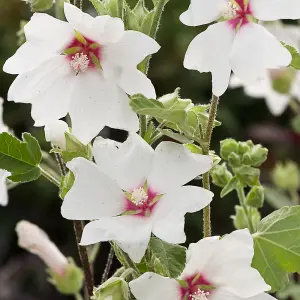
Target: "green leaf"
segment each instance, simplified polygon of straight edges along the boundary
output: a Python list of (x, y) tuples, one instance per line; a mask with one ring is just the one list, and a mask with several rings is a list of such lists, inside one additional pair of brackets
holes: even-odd
[(53, 0), (32, 0), (30, 1), (29, 2), (31, 7), (31, 11), (34, 12), (40, 12), (48, 10), (53, 6)]
[(294, 272), (300, 272), (300, 206), (294, 206), (292, 207), (284, 207), (278, 210), (261, 220), (257, 228), (257, 232), (253, 235), (254, 241), (254, 256), (252, 264), (261, 274), (265, 281), (272, 287), (272, 291), (278, 291), (286, 285), (288, 281), (287, 273)]
[(282, 42), (281, 42), (287, 50), (291, 53), (292, 57), (292, 61), (290, 65), (292, 67), (298, 70), (300, 70), (300, 55), (298, 51), (293, 47)]
[[(149, 247), (154, 257), (154, 261), (156, 261), (156, 269), (164, 270), (166, 275), (172, 278), (177, 278), (182, 272), (185, 266), (186, 260), (186, 248), (182, 246), (170, 244), (163, 241), (157, 238), (151, 238), (150, 242)], [(161, 265), (158, 268), (158, 261), (155, 259), (158, 259)]]
[(22, 137), (23, 141), (18, 140), (17, 138), (13, 136), (5, 132), (0, 134), (0, 169), (4, 169), (10, 172), (11, 176), (7, 178), (15, 182), (26, 182), (35, 180), (39, 178), (40, 174), (39, 163), (41, 162), (42, 156), (41, 150), (37, 140), (32, 136), (28, 133), (23, 133)]
[(231, 192), (236, 189), (238, 181), (237, 177), (233, 176), (230, 180), (222, 190), (220, 195), (222, 199), (224, 197)]
[(63, 176), (61, 182), (60, 187), (60, 191), (59, 195), (61, 199), (64, 199), (65, 196), (69, 191), (72, 187), (74, 183), (75, 179), (75, 178), (74, 174), (70, 171), (66, 174), (68, 175)]
[(98, 14), (99, 15), (107, 15), (108, 13), (108, 11), (106, 7), (105, 3), (100, 0), (90, 0), (90, 1), (94, 7)]

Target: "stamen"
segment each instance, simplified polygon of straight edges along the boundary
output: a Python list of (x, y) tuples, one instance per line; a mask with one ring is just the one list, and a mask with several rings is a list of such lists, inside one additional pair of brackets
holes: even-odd
[(131, 195), (131, 198), (132, 202), (138, 206), (142, 205), (147, 202), (148, 198), (148, 196), (143, 187), (139, 187), (139, 188), (134, 189)]
[(222, 16), (226, 19), (231, 19), (235, 17), (237, 13), (238, 7), (237, 5), (230, 0), (229, 0), (224, 7), (222, 11)]
[(72, 55), (72, 59), (70, 62), (71, 67), (76, 71), (76, 75), (80, 72), (85, 72), (88, 68), (90, 62), (88, 57), (86, 54), (82, 53), (76, 53), (73, 57)]
[(208, 292), (203, 291), (200, 289), (197, 290), (197, 291), (190, 295), (190, 299), (193, 300), (208, 300), (208, 298), (206, 297), (208, 297), (210, 293)]

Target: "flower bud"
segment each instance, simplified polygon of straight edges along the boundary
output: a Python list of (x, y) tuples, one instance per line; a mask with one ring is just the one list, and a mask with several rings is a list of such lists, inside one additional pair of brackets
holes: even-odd
[(277, 163), (272, 173), (272, 178), (275, 185), (280, 188), (287, 190), (298, 190), (300, 186), (300, 176), (299, 169), (296, 163), (290, 161), (285, 164), (281, 163), (282, 162)]
[(16, 231), (18, 236), (18, 243), (20, 247), (25, 249), (30, 252), (39, 256), (50, 269), (54, 272), (58, 274), (63, 275), (68, 265), (68, 261), (66, 257), (62, 254), (56, 246), (49, 238), (47, 234), (41, 229), (37, 226), (27, 221), (24, 220), (17, 223), (16, 227)]
[(66, 122), (60, 120), (56, 120), (56, 121), (50, 123), (46, 125), (44, 129), (45, 133), (45, 137), (47, 141), (52, 143), (52, 144), (61, 148), (61, 149), (65, 149), (66, 147), (66, 143), (65, 132), (69, 132), (69, 130), (68, 126)]
[(247, 165), (252, 165), (252, 161), (251, 157), (249, 153), (245, 153), (242, 157), (242, 164)]
[(239, 167), (241, 164), (241, 157), (237, 154), (234, 152), (233, 152), (229, 154), (228, 159), (229, 165), (234, 168)]
[[(242, 206), (236, 205), (235, 208), (235, 212), (236, 212), (235, 216), (231, 216), (231, 217), (233, 220), (234, 227), (237, 229), (242, 229), (249, 228), (248, 219), (245, 212), (244, 208)], [(250, 213), (250, 217), (254, 228), (256, 228), (261, 218), (261, 216), (258, 210), (253, 208), (249, 213)]]
[(259, 167), (262, 163), (266, 161), (268, 153), (268, 149), (263, 147), (259, 144), (257, 145), (255, 145), (251, 150), (250, 155), (252, 163), (252, 166)]
[(107, 281), (97, 288), (94, 288), (93, 296), (90, 298), (93, 300), (111, 300), (109, 299), (118, 300), (128, 300), (129, 298), (129, 290), (127, 282), (122, 278), (116, 277), (111, 277), (111, 278), (107, 280)]
[(235, 173), (238, 178), (243, 184), (243, 185), (254, 186), (259, 184), (260, 169), (259, 171), (259, 169), (244, 165), (240, 167), (235, 169)]
[(221, 156), (224, 160), (228, 160), (229, 158), (229, 156), (232, 152), (237, 153), (238, 151), (238, 143), (233, 139), (226, 139), (222, 141), (221, 142)]
[(238, 145), (238, 153), (242, 155), (250, 151), (251, 149), (248, 143), (246, 142), (239, 142)]
[(263, 207), (264, 199), (264, 188), (261, 186), (254, 186), (250, 191), (247, 196), (246, 199), (246, 204), (251, 207), (258, 208), (259, 208)]
[(223, 165), (217, 165), (213, 168), (211, 169), (210, 174), (212, 178), (212, 182), (217, 186), (224, 188), (227, 184), (231, 179), (233, 177), (229, 170), (227, 168), (226, 163), (221, 164)]
[(31, 10), (34, 12), (39, 12), (44, 11), (50, 9), (55, 1), (51, 0), (22, 0), (24, 1), (28, 4), (30, 4)]

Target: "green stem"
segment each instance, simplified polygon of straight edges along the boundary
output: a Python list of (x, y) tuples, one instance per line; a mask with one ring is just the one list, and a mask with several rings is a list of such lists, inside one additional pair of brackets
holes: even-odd
[(61, 19), (59, 20), (64, 20), (64, 2), (66, 1), (62, 0), (56, 0), (55, 3), (55, 14), (56, 18)]
[(98, 243), (92, 246), (91, 250), (89, 254), (89, 259), (91, 263), (94, 263), (99, 252), (101, 247), (101, 242)]
[(114, 249), (112, 245), (111, 244), (106, 264), (105, 269), (102, 276), (101, 283), (102, 284), (107, 280), (110, 272), (113, 261), (114, 255)]
[(240, 203), (241, 207), (242, 206), (246, 216), (247, 217), (248, 227), (251, 233), (254, 233), (255, 231), (251, 216), (251, 208), (250, 208), (245, 204), (246, 200), (246, 198), (243, 186), (242, 185), (238, 183), (236, 189), (237, 193)]
[(144, 136), (147, 130), (147, 122), (146, 117), (145, 115), (141, 115), (139, 116), (140, 128), (139, 133), (141, 137), (145, 137)]
[(39, 168), (41, 172), (42, 175), (48, 180), (58, 187), (60, 187), (60, 183), (57, 179), (44, 169), (43, 169), (40, 165)]
[(292, 201), (294, 205), (299, 205), (300, 200), (299, 195), (297, 191), (298, 190), (293, 189), (288, 191), (290, 192), (289, 193)]
[(124, 0), (118, 0), (117, 5), (117, 9), (118, 17), (123, 20), (124, 20)]
[(78, 293), (74, 294), (74, 296), (75, 300), (83, 300), (82, 296)]
[[(214, 126), (214, 122), (216, 117), (219, 100), (219, 98), (212, 94), (212, 98), (210, 106), (208, 122), (206, 128), (203, 146), (202, 145), (204, 155), (209, 155), (210, 146), (212, 134)], [(203, 231), (204, 237), (208, 237), (211, 236), (211, 208), (209, 204), (208, 206), (204, 208), (203, 213)], [(203, 188), (210, 190), (210, 179), (209, 172), (208, 172), (203, 175), (202, 185), (203, 183)]]

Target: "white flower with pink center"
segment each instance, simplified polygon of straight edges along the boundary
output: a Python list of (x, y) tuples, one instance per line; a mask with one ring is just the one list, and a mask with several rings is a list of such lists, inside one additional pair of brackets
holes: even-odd
[(35, 13), (24, 29), (27, 41), (17, 51), (12, 57), (7, 60), (3, 68), (5, 72), (12, 74), (19, 74), (11, 86), (8, 95), (8, 100), (32, 104), (32, 116), (35, 121), (35, 126), (43, 126), (63, 117), (69, 112), (72, 120), (72, 131), (85, 145), (102, 130), (104, 126), (123, 129), (136, 132), (138, 128), (138, 117), (130, 108), (128, 95), (140, 93), (150, 98), (156, 98), (155, 90), (150, 80), (135, 67), (146, 57), (158, 51), (160, 47), (153, 39), (142, 33), (134, 31), (125, 31), (123, 23), (121, 19), (108, 16), (99, 16), (94, 18), (70, 4), (65, 3), (64, 9), (66, 18), (69, 22), (64, 22), (42, 13)]
[(254, 84), (260, 79), (267, 69), (273, 69), (288, 66), (291, 61), (291, 55), (287, 49), (269, 32), (262, 26), (257, 24), (258, 20), (267, 21), (283, 19), (296, 19), (300, 18), (300, 0), (192, 0), (188, 10), (181, 15), (180, 20), (185, 24), (189, 26), (196, 26), (206, 24), (217, 20), (221, 22), (208, 26), (208, 29), (196, 36), (189, 46), (185, 56), (184, 65), (187, 69), (197, 70), (200, 72), (212, 72), (212, 77), (213, 93), (217, 96), (222, 95), (226, 90), (229, 83), (231, 71), (243, 82), (247, 84)]
[[(265, 74), (262, 77), (261, 81), (254, 85), (244, 84), (239, 80), (237, 76), (233, 75), (230, 81), (230, 88), (244, 87), (245, 94), (255, 98), (265, 98), (268, 108), (273, 115), (277, 116), (283, 113), (288, 106), (290, 100), (293, 98), (300, 101), (300, 72), (290, 67), (286, 68), (272, 69), (265, 70)], [(300, 51), (300, 31), (298, 26), (292, 25), (284, 25), (279, 22), (275, 22), (270, 24), (267, 23), (264, 27), (270, 32), (279, 40), (294, 47), (298, 51)], [(282, 91), (276, 89), (276, 82), (283, 88)]]
[(64, 199), (62, 207), (62, 214), (65, 218), (75, 220), (95, 220), (86, 225), (82, 237), (81, 244), (86, 245), (104, 241), (114, 240), (127, 253), (133, 261), (138, 262), (142, 259), (147, 248), (151, 236), (151, 232), (159, 238), (170, 243), (185, 243), (184, 222), (185, 214), (199, 211), (211, 202), (213, 193), (200, 187), (187, 185), (183, 186), (197, 176), (210, 170), (212, 166), (212, 159), (208, 156), (191, 153), (185, 146), (172, 142), (161, 142), (154, 151), (138, 134), (130, 134), (127, 140), (123, 144), (110, 140), (97, 138), (93, 146), (93, 151), (96, 164), (82, 158), (76, 158), (67, 164), (68, 168), (75, 174), (75, 183)]
[(157, 274), (148, 272), (129, 283), (131, 291), (137, 300), (151, 300), (155, 299), (174, 300), (240, 300), (244, 299), (251, 300), (275, 300), (275, 298), (264, 292), (270, 290), (270, 286), (267, 285), (257, 270), (251, 267), (252, 260), (254, 253), (252, 236), (247, 229), (235, 231), (221, 238), (217, 237), (211, 237), (200, 240), (197, 244), (190, 244), (187, 255), (187, 263), (183, 272), (177, 280), (164, 277)]

